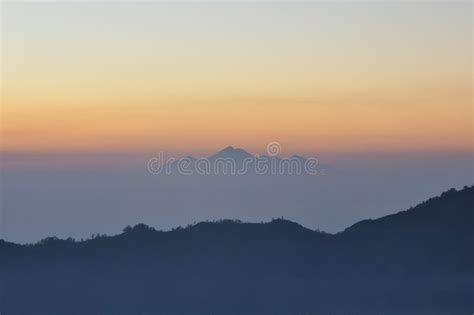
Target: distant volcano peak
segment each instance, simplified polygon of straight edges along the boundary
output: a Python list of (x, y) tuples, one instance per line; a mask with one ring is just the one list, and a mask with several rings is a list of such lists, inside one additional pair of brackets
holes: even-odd
[(228, 146), (214, 154), (209, 157), (210, 159), (221, 158), (226, 158), (241, 159), (249, 157), (252, 157), (252, 155), (243, 149), (239, 148), (236, 148), (232, 146)]

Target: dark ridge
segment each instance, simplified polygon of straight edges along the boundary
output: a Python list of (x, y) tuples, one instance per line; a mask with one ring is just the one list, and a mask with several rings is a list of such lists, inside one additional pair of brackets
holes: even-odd
[(405, 211), (377, 219), (358, 222), (341, 233), (329, 234), (311, 230), (282, 218), (265, 223), (246, 223), (236, 220), (222, 220), (214, 222), (203, 222), (167, 231), (158, 231), (144, 224), (126, 227), (121, 234), (113, 236), (97, 235), (83, 242), (77, 242), (72, 239), (62, 240), (52, 237), (31, 245), (21, 245), (0, 241), (0, 312), (7, 314), (89, 314), (93, 313), (110, 314), (210, 313), (261, 314), (267, 313), (354, 314), (467, 314), (473, 311), (474, 277), (474, 187), (466, 187), (459, 191), (452, 189)]
[(361, 231), (381, 231), (390, 227), (409, 227), (422, 228), (420, 225), (426, 224), (427, 229), (430, 223), (441, 225), (444, 221), (446, 227), (451, 228), (449, 223), (470, 224), (474, 222), (474, 211), (470, 211), (465, 207), (469, 205), (474, 206), (473, 198), (474, 192), (474, 186), (469, 187), (465, 186), (462, 190), (458, 191), (453, 188), (443, 193), (439, 196), (431, 198), (408, 210), (403, 211), (374, 220), (370, 219), (361, 221), (347, 228), (344, 233), (351, 233)]

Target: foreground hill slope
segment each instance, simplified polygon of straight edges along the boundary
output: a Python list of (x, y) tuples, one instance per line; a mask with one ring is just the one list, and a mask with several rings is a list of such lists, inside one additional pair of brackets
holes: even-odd
[(382, 312), (386, 314), (412, 313), (417, 314), (470, 314), (473, 309), (474, 254), (474, 187), (466, 187), (461, 191), (450, 190), (409, 210), (374, 220), (362, 221), (335, 235), (310, 230), (290, 221), (279, 219), (266, 223), (242, 223), (238, 221), (202, 222), (195, 225), (166, 232), (155, 230), (143, 224), (126, 228), (122, 234), (114, 236), (103, 236), (80, 242), (51, 238), (34, 245), (22, 245), (0, 242), (0, 311), (10, 314), (40, 312), (65, 314), (74, 313), (108, 312), (128, 314), (143, 312), (190, 312), (207, 314), (211, 312), (257, 313), (268, 312), (321, 312), (361, 314)]

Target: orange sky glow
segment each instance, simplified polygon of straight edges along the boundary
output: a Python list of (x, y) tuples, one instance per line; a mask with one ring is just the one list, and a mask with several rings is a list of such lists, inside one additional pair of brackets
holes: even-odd
[(160, 149), (188, 151), (211, 150), (229, 145), (261, 150), (269, 141), (280, 141), (288, 150), (307, 152), (323, 151), (462, 150), (472, 150), (472, 18), (469, 2), (453, 4), (444, 3), (366, 4), (228, 4), (174, 5), (162, 3), (122, 4), (35, 4), (4, 4), (2, 28), (2, 151), (13, 152), (46, 151), (143, 151)]

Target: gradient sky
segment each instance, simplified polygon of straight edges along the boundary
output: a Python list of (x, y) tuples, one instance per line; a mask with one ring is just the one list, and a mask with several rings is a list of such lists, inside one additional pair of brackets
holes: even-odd
[(468, 2), (418, 3), (414, 2), (360, 3), (178, 3), (53, 3), (2, 3), (2, 133), (2, 150), (10, 152), (53, 151), (126, 151), (164, 149), (192, 151), (211, 150), (230, 144), (250, 149), (263, 148), (268, 141), (281, 141), (289, 151), (347, 151), (472, 150), (472, 4)]
[[(117, 234), (125, 225), (143, 222), (164, 230), (196, 221), (229, 218), (258, 222), (282, 216), (307, 226), (335, 233), (362, 219), (373, 218), (403, 210), (452, 187), (460, 188), (473, 183), (472, 42), (472, 2), (384, 2), (217, 3), (109, 2), (102, 1), (61, 3), (55, 2), (2, 2), (1, 85), (0, 238), (23, 242), (36, 241), (45, 236), (86, 237), (93, 233)], [(282, 144), (284, 155), (296, 153), (316, 157), (331, 166), (326, 175), (311, 177), (154, 177), (146, 171), (146, 160), (160, 149), (172, 154), (208, 155), (230, 144), (260, 154), (271, 140)]]

